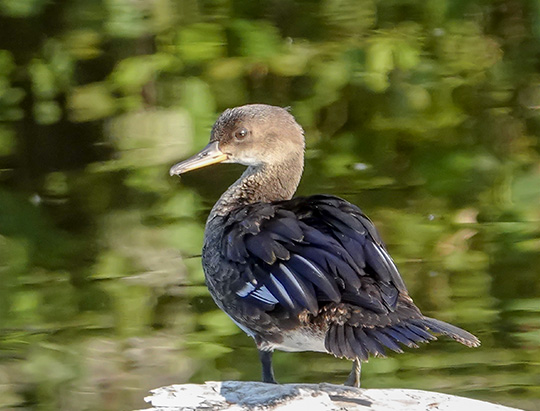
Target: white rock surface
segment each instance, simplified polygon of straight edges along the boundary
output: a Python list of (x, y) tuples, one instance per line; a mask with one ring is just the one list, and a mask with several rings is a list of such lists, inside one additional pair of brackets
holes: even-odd
[(304, 411), (388, 411), (392, 410), (407, 411), (468, 411), (509, 411), (517, 409), (486, 402), (433, 392), (405, 389), (361, 389), (329, 384), (282, 384), (278, 385), (255, 382), (224, 381), (226, 382), (207, 382), (201, 385), (193, 384), (174, 385), (153, 390), (151, 395), (144, 400), (153, 406), (145, 411), (188, 411), (213, 410), (242, 411), (246, 410), (261, 411)]

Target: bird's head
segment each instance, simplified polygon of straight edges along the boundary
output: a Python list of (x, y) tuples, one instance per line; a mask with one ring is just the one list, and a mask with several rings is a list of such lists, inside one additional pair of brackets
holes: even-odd
[(210, 143), (197, 154), (173, 166), (170, 170), (170, 175), (179, 175), (191, 170), (222, 162), (235, 163), (251, 166), (277, 165), (292, 160), (303, 159), (304, 143), (304, 137), (302, 128), (288, 111), (280, 107), (260, 104), (252, 104), (226, 110), (222, 113), (212, 128)]

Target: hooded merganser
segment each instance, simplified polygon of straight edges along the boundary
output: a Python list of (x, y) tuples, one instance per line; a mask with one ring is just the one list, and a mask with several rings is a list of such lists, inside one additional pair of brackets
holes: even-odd
[(302, 175), (304, 160), (304, 131), (286, 109), (262, 104), (253, 104), (225, 110), (212, 127), (210, 142), (200, 153), (170, 168), (170, 175), (179, 175), (188, 171), (220, 162), (241, 164), (249, 166), (242, 175), (221, 197), (211, 210), (206, 225), (202, 259), (207, 285), (216, 304), (245, 332), (255, 340), (262, 365), (263, 382), (276, 383), (272, 366), (273, 350), (326, 352), (355, 361), (346, 384), (359, 387), (361, 362), (372, 356), (385, 356), (385, 349), (402, 352), (400, 344), (416, 348), (418, 343), (437, 339), (432, 333), (445, 335), (469, 347), (479, 346), (480, 342), (474, 335), (450, 324), (423, 315), (413, 302), (401, 277), (374, 225), (358, 207), (338, 197), (327, 195), (292, 198)]

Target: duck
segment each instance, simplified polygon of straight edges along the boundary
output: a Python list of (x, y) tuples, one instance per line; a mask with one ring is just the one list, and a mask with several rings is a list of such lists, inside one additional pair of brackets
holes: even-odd
[(479, 347), (480, 340), (471, 333), (446, 322), (423, 315), (410, 296), (406, 286), (378, 231), (371, 220), (355, 205), (337, 196), (320, 194), (303, 197), (293, 197), (303, 174), (305, 144), (304, 131), (287, 108), (263, 104), (250, 104), (224, 110), (211, 129), (209, 144), (198, 153), (170, 168), (171, 177), (219, 163), (238, 163), (247, 167), (239, 179), (224, 192), (209, 213), (205, 228), (202, 261), (206, 285), (216, 305), (227, 314), (238, 327), (254, 340), (262, 367), (262, 382), (276, 383), (272, 362), (273, 351), (299, 352), (310, 351), (327, 353), (353, 361), (352, 369), (344, 385), (360, 387), (361, 365), (371, 357), (385, 357), (389, 351), (403, 353), (403, 347), (418, 348), (420, 343), (429, 343), (442, 334), (468, 347)]

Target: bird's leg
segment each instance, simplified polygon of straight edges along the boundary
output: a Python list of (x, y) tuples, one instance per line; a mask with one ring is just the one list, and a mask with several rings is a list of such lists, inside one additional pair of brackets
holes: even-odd
[(277, 384), (277, 382), (275, 379), (272, 364), (272, 359), (273, 351), (258, 350), (259, 356), (262, 366), (262, 378), (263, 382)]
[(353, 366), (351, 372), (348, 377), (344, 385), (349, 386), (360, 388), (361, 366), (361, 362), (359, 358), (356, 358), (353, 363)]

